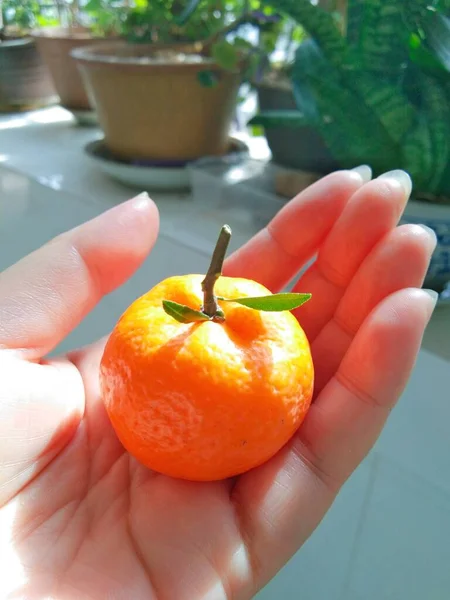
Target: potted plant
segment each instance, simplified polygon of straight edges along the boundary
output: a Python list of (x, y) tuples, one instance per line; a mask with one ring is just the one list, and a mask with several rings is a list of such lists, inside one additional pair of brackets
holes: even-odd
[[(305, 125), (300, 129), (273, 126), (265, 130), (266, 139), (272, 155), (272, 160), (276, 163), (283, 166), (318, 173), (327, 172), (337, 168), (337, 164), (321, 137), (313, 126)], [(258, 104), (260, 112), (291, 111), (297, 108), (291, 81), (290, 72), (297, 47), (305, 38), (305, 31), (301, 25), (292, 20), (288, 21), (284, 32), (281, 57), (278, 55), (274, 61), (267, 62), (266, 68), (258, 80), (253, 83), (257, 93)], [(318, 0), (317, 4), (326, 10), (332, 13), (335, 20), (343, 20), (346, 0)]]
[(162, 0), (158, 2), (143, 2), (128, 13), (124, 26), (126, 40), (95, 47), (78, 48), (71, 53), (78, 63), (87, 88), (95, 104), (100, 125), (105, 135), (105, 145), (115, 156), (131, 161), (151, 161), (164, 164), (192, 160), (205, 155), (223, 155), (229, 150), (229, 131), (241, 82), (253, 61), (251, 45), (241, 37), (229, 38), (242, 24), (258, 24), (270, 10), (260, 14), (246, 9), (246, 1), (228, 2), (224, 0), (193, 0), (185, 5), (175, 0)]
[(407, 3), (388, 3), (381, 0), (348, 0), (345, 27), (339, 27), (331, 14), (306, 0), (274, 0), (273, 4), (303, 26), (311, 37), (298, 47), (291, 71), (291, 80), (296, 103), (294, 110), (261, 113), (251, 121), (269, 130), (272, 126), (283, 127), (300, 132), (306, 126), (314, 128), (338, 165), (345, 168), (365, 163), (371, 166), (375, 175), (394, 168), (402, 168), (411, 174), (414, 184), (414, 198), (408, 204), (404, 220), (424, 223), (436, 230), (439, 244), (428, 274), (429, 283), (439, 286), (450, 278), (450, 22), (443, 12), (449, 5), (439, 1), (411, 0)]
[(57, 16), (56, 26), (41, 27), (32, 32), (42, 58), (48, 66), (62, 106), (72, 112), (80, 124), (90, 124), (96, 122), (95, 116), (92, 116), (92, 106), (87, 94), (77, 66), (70, 52), (75, 48), (104, 43), (106, 38), (115, 38), (120, 36), (123, 23), (128, 7), (125, 3), (112, 0), (89, 0), (81, 6), (79, 2), (70, 2), (66, 0), (56, 0)]
[(38, 2), (31, 0), (25, 0), (19, 4), (13, 0), (2, 0), (0, 4), (0, 112), (11, 112), (27, 110), (47, 106), (57, 101), (57, 96), (48, 71), (37, 51), (29, 32), (39, 18), (45, 23), (46, 19), (45, 15), (41, 15)]

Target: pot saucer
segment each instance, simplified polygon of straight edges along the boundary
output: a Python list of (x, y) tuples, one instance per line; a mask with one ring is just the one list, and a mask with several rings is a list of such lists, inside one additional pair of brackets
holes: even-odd
[(90, 127), (98, 126), (98, 122), (96, 112), (92, 110), (81, 110), (66, 108), (73, 116), (75, 118), (77, 125), (81, 126)]
[[(191, 184), (190, 174), (187, 167), (198, 159), (190, 161), (161, 161), (141, 160), (130, 161), (114, 156), (106, 146), (103, 138), (88, 143), (85, 147), (85, 152), (98, 166), (104, 173), (126, 185), (133, 187), (158, 191), (189, 191)], [(242, 154), (248, 155), (248, 146), (240, 140), (231, 137), (229, 155)]]

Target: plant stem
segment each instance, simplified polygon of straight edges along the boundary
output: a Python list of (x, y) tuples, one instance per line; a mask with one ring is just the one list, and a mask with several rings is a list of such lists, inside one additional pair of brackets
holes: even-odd
[(202, 284), (202, 289), (204, 297), (202, 311), (207, 315), (212, 318), (216, 317), (219, 312), (219, 307), (217, 303), (217, 299), (214, 293), (214, 287), (217, 280), (221, 275), (224, 260), (231, 236), (231, 229), (228, 225), (224, 225), (221, 230), (213, 253), (210, 265)]

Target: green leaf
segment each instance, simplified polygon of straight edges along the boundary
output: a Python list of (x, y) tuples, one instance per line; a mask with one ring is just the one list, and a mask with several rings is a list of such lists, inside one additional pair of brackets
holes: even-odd
[(206, 321), (210, 320), (210, 317), (204, 313), (200, 311), (195, 310), (187, 306), (180, 304), (176, 302), (167, 300), (162, 300), (163, 308), (165, 312), (176, 320), (181, 323), (188, 323)]
[(417, 34), (412, 34), (409, 43), (409, 57), (412, 62), (424, 72), (446, 80), (450, 80), (450, 71), (442, 63), (431, 50), (427, 48), (423, 42)]
[(311, 0), (276, 0), (275, 4), (276, 10), (286, 14), (302, 26), (307, 33), (319, 43), (324, 54), (334, 64), (342, 64), (347, 54), (347, 47), (345, 39), (342, 35), (331, 14), (318, 6), (312, 4)]
[(427, 12), (422, 24), (424, 30), (426, 41), (429, 46), (433, 51), (438, 61), (448, 70), (450, 70), (450, 19), (443, 15), (430, 10)]
[(89, 12), (94, 11), (98, 11), (102, 9), (102, 4), (101, 0), (88, 0), (88, 1), (85, 5), (85, 10)]
[[(299, 84), (300, 95), (304, 97), (304, 91), (307, 86), (315, 101), (318, 115), (312, 124), (324, 140), (335, 160), (344, 168), (351, 168), (363, 163), (371, 165), (374, 170), (379, 173), (393, 168), (400, 155), (400, 149), (374, 108), (367, 103), (349, 83), (357, 83), (359, 73), (349, 73), (331, 63), (323, 54), (320, 47), (312, 39), (299, 47), (292, 73), (294, 91)], [(311, 106), (311, 115), (314, 115), (312, 103), (309, 99), (303, 106)], [(385, 106), (387, 98), (382, 98)], [(296, 97), (297, 102), (302, 101)]]
[(233, 45), (237, 48), (240, 48), (247, 51), (253, 50), (254, 46), (252, 46), (254, 45), (244, 38), (240, 37), (235, 37), (233, 41)]
[(429, 192), (437, 194), (442, 191), (443, 181), (450, 155), (450, 125), (448, 121), (448, 103), (446, 90), (442, 82), (423, 74), (417, 79), (422, 101), (422, 109), (419, 115), (416, 127), (404, 139), (404, 166), (412, 176), (417, 190)]
[(214, 59), (218, 65), (227, 70), (234, 70), (238, 66), (239, 60), (240, 55), (236, 47), (232, 44), (225, 40), (220, 40), (214, 44), (211, 48), (211, 55)]
[(363, 8), (364, 0), (348, 0), (347, 5), (347, 38), (348, 42), (352, 45), (358, 45), (360, 37), (361, 29), (361, 24), (363, 13)]
[(200, 84), (204, 87), (211, 88), (215, 87), (218, 83), (219, 79), (217, 74), (211, 71), (201, 71), (197, 74), (197, 78)]
[(250, 125), (249, 127), (250, 135), (253, 137), (264, 137), (264, 127), (256, 125)]
[(402, 146), (403, 166), (410, 175), (414, 183), (414, 188), (421, 191), (426, 190), (427, 184), (432, 167), (432, 145), (431, 134), (428, 121), (426, 115), (422, 113), (419, 117), (415, 126), (406, 136)]
[(190, 0), (184, 8), (179, 14), (174, 17), (174, 22), (179, 26), (183, 25), (190, 17), (194, 13), (201, 2), (201, 0)]
[(389, 82), (381, 80), (373, 74), (365, 71), (353, 72), (353, 86), (355, 90), (362, 98), (365, 103), (375, 114), (394, 142), (399, 143), (410, 130), (413, 125), (413, 121), (415, 116), (415, 109), (400, 87)]
[(302, 127), (312, 124), (306, 120), (304, 116), (300, 111), (292, 110), (271, 110), (267, 111), (264, 111), (255, 115), (248, 123), (249, 126), (260, 126), (265, 128), (274, 127), (285, 127), (289, 128)]
[(321, 51), (314, 40), (309, 39), (300, 44), (295, 53), (295, 62), (292, 69), (292, 73), (294, 77), (292, 80), (292, 89), (295, 101), (298, 108), (310, 122), (316, 123), (319, 118), (317, 103), (313, 94), (307, 78), (307, 74), (316, 61), (322, 62), (323, 60)]
[[(350, 66), (348, 62), (344, 68), (334, 66), (323, 54), (320, 47), (312, 40), (308, 40), (298, 47), (292, 73), (293, 92), (298, 108), (310, 122), (316, 123), (327, 114), (331, 117), (333, 112), (332, 104), (336, 99), (339, 104), (339, 97), (345, 94), (350, 102), (350, 94), (354, 98), (349, 105), (349, 116), (372, 113), (371, 118), (363, 117), (367, 127), (370, 122), (379, 130), (381, 124), (390, 137), (397, 143), (411, 127), (414, 114), (413, 109), (408, 100), (402, 93), (399, 84), (395, 85), (364, 69), (356, 61)], [(317, 103), (314, 92), (317, 83), (320, 87), (322, 95), (326, 87), (330, 88), (329, 94)], [(322, 107), (326, 104), (330, 109), (320, 115), (318, 108), (319, 103)], [(350, 137), (350, 130), (345, 137)]]
[(218, 300), (226, 302), (231, 302), (240, 304), (249, 308), (261, 311), (275, 312), (292, 310), (299, 307), (311, 298), (311, 294), (293, 293), (281, 293), (266, 296), (250, 297), (236, 298), (230, 299), (219, 297)]
[(362, 7), (360, 38), (359, 43), (359, 53), (362, 59), (364, 68), (382, 73), (384, 78), (391, 73), (399, 73), (407, 56), (407, 41), (409, 33), (404, 23), (404, 8), (403, 3), (383, 0), (364, 0)]

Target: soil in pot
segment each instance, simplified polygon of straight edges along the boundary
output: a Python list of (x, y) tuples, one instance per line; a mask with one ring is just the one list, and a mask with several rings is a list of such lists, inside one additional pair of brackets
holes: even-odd
[(11, 112), (29, 110), (54, 104), (58, 99), (49, 71), (39, 55), (32, 37), (20, 38), (0, 41), (0, 112)]
[[(315, 172), (323, 175), (340, 168), (332, 156), (321, 137), (312, 127), (291, 128), (279, 127), (270, 127), (265, 130), (266, 139), (271, 152), (273, 161), (281, 166), (304, 171)], [(279, 110), (298, 110), (295, 101), (289, 82), (268, 79), (257, 85), (258, 102), (260, 111)]]
[(51, 27), (32, 32), (39, 52), (49, 69), (62, 106), (69, 110), (82, 111), (93, 110), (75, 60), (71, 56), (72, 49), (105, 43), (105, 39), (92, 36), (88, 29), (79, 27), (75, 28), (67, 28)]
[[(121, 42), (106, 45), (74, 50), (73, 55), (77, 60), (88, 91), (94, 103), (100, 125), (104, 132), (106, 145), (114, 155), (127, 159), (178, 160), (191, 160), (204, 156), (222, 155), (227, 152), (230, 126), (242, 77), (240, 71), (227, 71), (219, 67), (210, 57), (199, 54), (194, 47), (179, 46), (131, 45)], [(214, 84), (202, 85), (201, 80)]]

